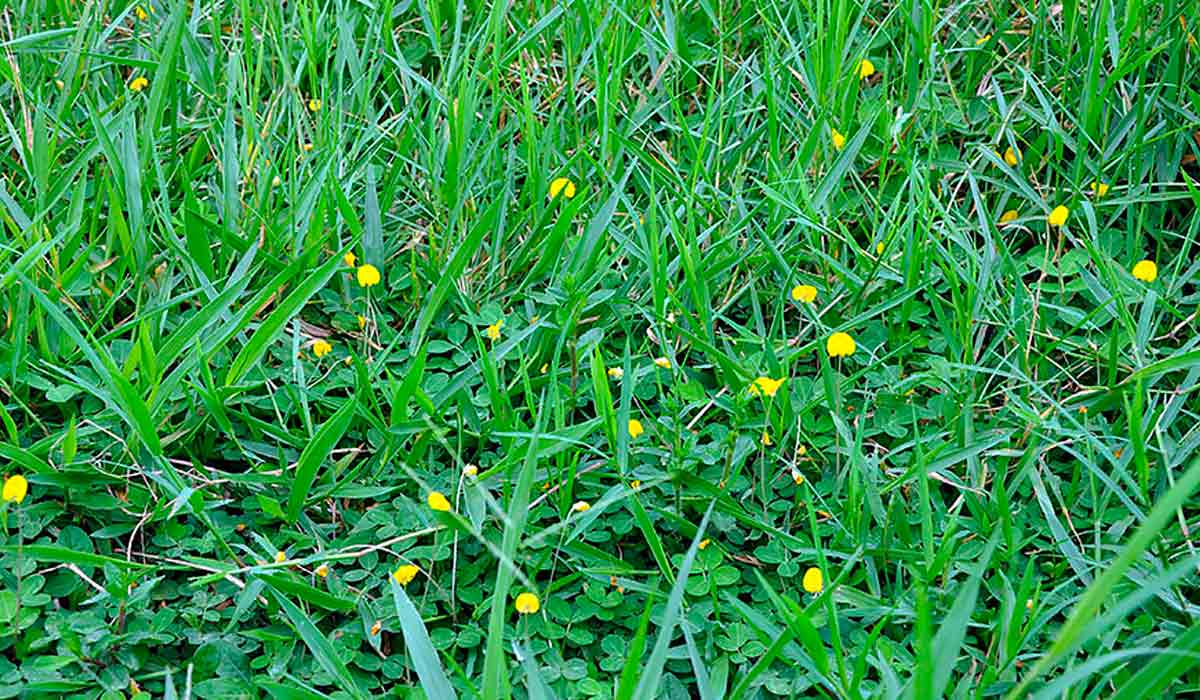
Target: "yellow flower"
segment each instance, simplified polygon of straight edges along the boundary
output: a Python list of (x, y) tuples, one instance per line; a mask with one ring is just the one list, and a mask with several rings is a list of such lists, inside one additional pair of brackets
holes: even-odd
[(148, 79), (143, 76), (140, 76), (133, 79), (128, 85), (128, 88), (136, 92), (140, 92), (150, 85)]
[(57, 89), (61, 90), (65, 89), (65, 82), (60, 79), (56, 79), (54, 82)]
[(791, 474), (794, 483), (798, 486), (804, 483), (805, 479), (802, 473), (795, 469), (792, 469)]
[(1066, 206), (1060, 205), (1053, 209), (1047, 218), (1048, 223), (1052, 226), (1062, 226), (1067, 220), (1070, 211)]
[(1016, 220), (1019, 216), (1019, 212), (1015, 209), (1011, 209), (1004, 212), (1001, 216), (999, 220), (1000, 224), (1006, 224)]
[(975, 43), (976, 46), (980, 46), (986, 43), (991, 39), (992, 35), (990, 33), (985, 35), (978, 38)]
[(332, 348), (331, 344), (325, 340), (319, 339), (313, 343), (312, 348), (314, 354), (318, 359), (331, 352)]
[(376, 620), (370, 628), (370, 633), (372, 637), (379, 634), (382, 626), (380, 620)]
[(469, 464), (463, 467), (463, 474), (467, 477), (474, 478), (478, 473), (478, 466)]
[(772, 441), (768, 432), (764, 431), (762, 434), (760, 442), (764, 446), (772, 446)]
[(319, 99), (313, 98), (308, 101), (308, 109), (312, 112), (318, 112), (322, 107), (322, 101)]
[(576, 186), (569, 178), (563, 177), (555, 178), (550, 184), (549, 189), (549, 195), (551, 199), (557, 198), (560, 193), (567, 199), (574, 198), (576, 191)]
[(793, 300), (805, 303), (813, 303), (817, 295), (817, 290), (814, 286), (808, 285), (796, 285), (791, 291), (791, 296)]
[(628, 422), (628, 431), (631, 438), (636, 438), (644, 433), (644, 428), (640, 421), (636, 419), (630, 419)]
[(800, 445), (797, 449), (797, 453), (799, 456), (803, 456), (807, 454), (807, 449), (804, 445)]
[(698, 548), (701, 550), (705, 549), (710, 543), (710, 539), (706, 538), (707, 539), (703, 539), (698, 545)]
[(884, 251), (885, 247), (884, 242), (879, 242), (876, 246), (876, 251), (877, 255), (882, 255)]
[(26, 497), (28, 490), (28, 483), (24, 476), (18, 475), (14, 475), (7, 478), (3, 484), (2, 495), (2, 501), (9, 502), (21, 503)]
[(1004, 151), (1004, 160), (1010, 167), (1014, 167), (1019, 163), (1020, 153), (1010, 146)]
[(549, 369), (549, 364), (545, 363), (541, 366), (540, 371), (541, 374), (545, 374), (547, 373)]
[(281, 563), (286, 561), (287, 557), (286, 553), (282, 551), (277, 551), (275, 558), (275, 563)]
[(279, 187), (281, 184), (281, 178), (277, 175), (275, 176), (274, 176), (271, 183), (272, 187)]
[(146, 20), (149, 16), (145, 9), (141, 8), (143, 7), (139, 5), (135, 7), (135, 14), (138, 20), (142, 21)]
[(304, 143), (302, 147), (305, 152), (311, 152), (315, 146), (311, 143), (307, 142), (305, 143)]
[(641, 481), (636, 479), (629, 482), (629, 487), (633, 490), (638, 490), (641, 486)]
[(867, 58), (862, 58), (857, 67), (857, 73), (860, 80), (864, 80), (875, 73), (876, 69), (873, 63)]
[(536, 594), (525, 592), (517, 596), (515, 603), (515, 609), (521, 614), (532, 614), (537, 613), (540, 608), (540, 602)]
[(755, 395), (765, 395), (769, 397), (774, 397), (782, 384), (786, 381), (786, 377), (778, 379), (773, 379), (764, 376), (760, 376), (749, 386), (748, 390)]
[(436, 491), (428, 493), (427, 500), (428, 506), (435, 511), (448, 512), (452, 510), (451, 505), (443, 493)]
[(856, 349), (856, 344), (852, 337), (848, 334), (844, 332), (835, 332), (828, 338), (826, 346), (828, 354), (832, 357), (848, 356), (854, 353)]
[(809, 567), (806, 571), (803, 577), (802, 582), (803, 588), (809, 593), (820, 593), (823, 589), (823, 575), (819, 568), (815, 567)]
[(832, 129), (832, 143), (836, 150), (840, 150), (844, 147), (846, 139), (845, 136), (836, 129)]
[(405, 564), (396, 569), (392, 576), (400, 585), (406, 585), (414, 579), (420, 571), (419, 567), (411, 564)]
[(329, 572), (329, 568), (327, 564), (323, 563), (317, 567), (314, 572), (318, 577), (325, 578), (327, 577)]
[(607, 370), (607, 374), (610, 378), (617, 379), (621, 379), (623, 376), (623, 369), (618, 367), (612, 367)]
[(1091, 186), (1091, 191), (1096, 198), (1103, 198), (1108, 193), (1110, 186), (1104, 182), (1094, 181)]
[(659, 357), (654, 360), (654, 364), (660, 368), (667, 369), (671, 367), (670, 361), (665, 357)]
[(355, 267), (357, 259), (356, 255), (352, 251), (348, 251), (343, 257), (345, 264), (350, 267)]
[(486, 330), (486, 334), (489, 339), (493, 341), (498, 340), (501, 335), (501, 330), (504, 323), (504, 319), (498, 319), (495, 323), (488, 326)]
[(381, 278), (379, 270), (374, 266), (370, 264), (364, 264), (357, 269), (356, 275), (358, 284), (363, 287), (370, 287), (376, 285), (380, 282)]
[(587, 501), (581, 500), (574, 503), (572, 507), (572, 511), (579, 513), (583, 513), (589, 510), (591, 506)]
[(356, 315), (356, 318), (359, 329), (364, 329), (367, 322), (366, 316), (361, 315)]
[[(1137, 279), (1149, 283), (1154, 281), (1157, 277), (1157, 266), (1152, 260), (1144, 259), (1135, 264), (1132, 270), (1132, 275)], [(6, 485), (5, 490), (6, 500), (8, 491)]]

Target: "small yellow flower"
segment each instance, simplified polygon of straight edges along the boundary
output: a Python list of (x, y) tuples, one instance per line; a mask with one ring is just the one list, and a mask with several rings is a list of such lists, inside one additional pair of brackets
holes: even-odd
[(794, 301), (805, 303), (813, 303), (817, 296), (817, 290), (814, 286), (808, 285), (796, 285), (791, 291), (791, 296)]
[(768, 397), (774, 397), (781, 386), (786, 381), (786, 377), (778, 379), (774, 379), (764, 376), (760, 376), (754, 380), (752, 384), (748, 387), (749, 392), (756, 395), (764, 395)]
[(448, 512), (452, 510), (451, 504), (447, 499), (445, 495), (437, 491), (433, 491), (428, 494), (427, 499), (427, 504), (432, 510), (437, 511)]
[(376, 620), (370, 628), (370, 632), (371, 636), (375, 636), (379, 634), (382, 626), (380, 620)]
[(1016, 220), (1019, 216), (1019, 212), (1015, 209), (1011, 209), (1004, 212), (1001, 216), (999, 220), (1000, 224), (1006, 224)]
[(630, 437), (635, 439), (639, 436), (644, 433), (644, 428), (640, 421), (636, 419), (630, 419), (628, 422), (628, 430)]
[(145, 9), (139, 5), (135, 7), (135, 15), (139, 21), (145, 21), (149, 16)]
[(658, 367), (664, 369), (670, 369), (671, 365), (670, 361), (665, 357), (659, 357), (654, 360), (654, 364)]
[(876, 71), (874, 64), (867, 58), (862, 58), (858, 64), (856, 72), (860, 80), (864, 80), (874, 74)]
[(311, 152), (315, 146), (311, 143), (307, 142), (302, 145), (302, 147), (305, 152)]
[(56, 79), (54, 82), (57, 89), (61, 90), (65, 89), (65, 82), (60, 79)]
[(1060, 205), (1053, 209), (1047, 218), (1048, 223), (1052, 226), (1058, 227), (1065, 224), (1069, 215), (1070, 211), (1066, 206)]
[(364, 264), (357, 269), (356, 276), (358, 284), (363, 287), (370, 287), (376, 285), (380, 282), (381, 278), (379, 270), (374, 266), (370, 264)]
[(414, 579), (420, 571), (419, 566), (408, 564), (399, 566), (392, 575), (396, 582), (402, 585), (406, 585)]
[(832, 357), (848, 356), (854, 353), (856, 349), (856, 343), (850, 335), (844, 332), (835, 332), (828, 338), (826, 346), (828, 354)]
[(499, 339), (501, 335), (501, 330), (504, 323), (504, 319), (498, 319), (495, 323), (488, 326), (486, 330), (486, 335), (490, 340), (495, 341)]
[(356, 316), (358, 327), (361, 329), (365, 328), (367, 321), (366, 317), (360, 314)]
[(705, 549), (710, 543), (710, 539), (705, 538), (698, 544), (698, 548), (701, 550)]
[(24, 476), (18, 475), (14, 475), (7, 478), (3, 484), (2, 495), (2, 501), (9, 502), (21, 503), (25, 498), (28, 492), (28, 483)]
[[(1157, 277), (1157, 266), (1152, 260), (1144, 259), (1135, 264), (1132, 270), (1132, 275), (1137, 279), (1149, 283), (1154, 282)], [(5, 492), (7, 495), (7, 486)]]
[(569, 178), (563, 177), (555, 178), (550, 184), (549, 189), (549, 195), (552, 200), (558, 197), (561, 193), (565, 198), (569, 199), (574, 197), (576, 192), (576, 186)]
[(325, 340), (319, 339), (313, 343), (312, 348), (314, 354), (318, 359), (331, 352), (332, 348), (331, 344)]
[(283, 551), (277, 551), (275, 558), (275, 563), (283, 563), (287, 558), (287, 554)]
[(798, 446), (796, 451), (799, 456), (805, 456), (807, 453), (807, 448), (803, 445)]
[(876, 246), (876, 255), (882, 255), (885, 249), (885, 246), (883, 242), (879, 242)]
[(773, 444), (769, 434), (766, 430), (762, 434), (760, 441), (763, 446), (770, 446)]
[(545, 363), (541, 366), (540, 371), (541, 374), (545, 374), (547, 373), (549, 369), (549, 364)]
[(1020, 152), (1015, 150), (1010, 146), (1004, 152), (1004, 162), (1011, 167), (1018, 165), (1020, 157)]
[(623, 369), (619, 367), (612, 367), (607, 370), (607, 375), (611, 378), (620, 380), (619, 379), (623, 378)]
[(791, 474), (793, 480), (795, 485), (799, 486), (803, 484), (805, 480), (805, 478), (802, 473), (795, 469), (792, 469)]
[(279, 187), (281, 184), (281, 178), (277, 175), (275, 176), (274, 176), (271, 183), (272, 187)]
[(976, 46), (981, 46), (986, 43), (991, 39), (992, 35), (989, 33), (978, 38), (975, 43)]
[(317, 112), (321, 110), (322, 106), (322, 101), (319, 99), (313, 98), (309, 100), (307, 105), (310, 112)]
[(355, 267), (357, 260), (355, 253), (349, 250), (343, 257), (345, 264), (350, 267)]
[(528, 592), (524, 592), (517, 596), (515, 603), (515, 609), (521, 614), (532, 614), (537, 613), (540, 608), (540, 602), (536, 594)]
[(631, 490), (636, 490), (640, 489), (642, 481), (636, 479), (629, 482), (629, 486)]
[(815, 594), (820, 593), (823, 589), (823, 575), (819, 568), (815, 567), (809, 567), (806, 571), (803, 577), (802, 582), (803, 587), (806, 592)]
[(474, 478), (478, 473), (478, 467), (475, 465), (469, 464), (464, 466), (463, 471), (464, 476), (471, 478)]
[(314, 572), (318, 577), (325, 578), (327, 577), (329, 572), (329, 568), (327, 564), (322, 563), (316, 568)]
[(143, 76), (139, 76), (130, 81), (128, 88), (136, 92), (140, 92), (149, 86), (149, 80)]
[(1110, 188), (1108, 184), (1098, 181), (1094, 181), (1091, 186), (1091, 191), (1096, 198), (1103, 198), (1108, 192)]
[(576, 502), (572, 506), (572, 511), (578, 513), (583, 513), (591, 509), (590, 505), (587, 501), (581, 500)]
[(845, 144), (846, 139), (844, 135), (836, 129), (832, 129), (832, 143), (836, 150), (842, 150)]

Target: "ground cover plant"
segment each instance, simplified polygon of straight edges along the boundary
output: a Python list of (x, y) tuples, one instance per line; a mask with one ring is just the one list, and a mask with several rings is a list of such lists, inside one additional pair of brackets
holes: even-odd
[(1198, 339), (1200, 88), (1194, 1), (996, 2), (400, 0), (174, 1), (10, 0), (0, 5), (0, 629), (0, 697), (135, 698), (1160, 698), (1200, 693)]

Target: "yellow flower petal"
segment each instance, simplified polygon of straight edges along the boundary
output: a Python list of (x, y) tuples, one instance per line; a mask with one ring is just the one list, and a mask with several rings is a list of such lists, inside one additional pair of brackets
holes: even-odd
[(549, 195), (551, 199), (556, 199), (561, 193), (566, 199), (574, 198), (576, 191), (576, 186), (569, 178), (563, 177), (555, 178), (550, 184), (549, 189)]
[(275, 556), (275, 563), (281, 563), (286, 561), (287, 557), (286, 553), (282, 551), (278, 551)]
[(1097, 198), (1103, 198), (1108, 192), (1110, 188), (1109, 184), (1097, 181), (1092, 183), (1091, 188), (1093, 195)]
[(380, 271), (374, 266), (370, 264), (364, 264), (357, 269), (356, 276), (358, 284), (363, 287), (369, 287), (377, 285), (381, 279)]
[(1019, 164), (1020, 152), (1009, 146), (1004, 153), (1004, 160), (1010, 167), (1014, 167)]
[(452, 508), (450, 503), (443, 493), (436, 491), (428, 493), (427, 500), (428, 506), (435, 511), (450, 512)]
[(791, 291), (791, 296), (793, 300), (804, 303), (813, 303), (817, 296), (817, 290), (814, 286), (808, 285), (796, 285)]
[(18, 475), (14, 475), (7, 478), (3, 484), (2, 495), (2, 501), (9, 502), (21, 503), (25, 498), (28, 492), (28, 483), (24, 476)]
[(343, 257), (345, 264), (350, 267), (354, 267), (356, 265), (357, 257), (352, 251), (348, 251)]
[(989, 33), (978, 38), (975, 43), (976, 46), (981, 46), (986, 43), (991, 39), (992, 35)]
[(750, 392), (756, 395), (764, 395), (768, 397), (774, 397), (782, 384), (786, 381), (786, 377), (778, 379), (773, 379), (764, 376), (760, 376), (754, 380), (752, 384), (748, 388)]
[(840, 150), (844, 147), (846, 139), (845, 136), (836, 129), (832, 129), (832, 143), (836, 150)]
[(317, 112), (321, 110), (322, 106), (322, 101), (318, 99), (313, 98), (308, 101), (308, 109), (312, 112)]
[(420, 570), (418, 566), (410, 564), (406, 564), (399, 567), (394, 571), (392, 577), (401, 585), (406, 585), (412, 581), (418, 574)]
[(828, 354), (832, 357), (848, 356), (854, 353), (856, 349), (856, 343), (850, 335), (844, 332), (835, 332), (828, 338), (826, 346)]
[(521, 614), (532, 614), (537, 613), (540, 608), (540, 602), (536, 594), (525, 592), (517, 596), (515, 603), (515, 609)]
[(328, 577), (329, 569), (328, 565), (323, 563), (316, 568), (314, 572), (318, 577), (324, 578)]
[(1132, 275), (1137, 279), (1149, 283), (1154, 281), (1157, 277), (1157, 268), (1156, 263), (1148, 259), (1144, 259), (1135, 264), (1132, 270)]
[(659, 357), (654, 360), (654, 363), (657, 367), (665, 369), (670, 369), (671, 365), (670, 361), (665, 357)]
[(471, 465), (469, 464), (463, 467), (463, 474), (467, 477), (474, 478), (478, 473), (478, 467), (475, 465)]
[(588, 511), (591, 507), (587, 501), (581, 500), (574, 503), (571, 510), (577, 513), (582, 513)]
[(862, 58), (857, 67), (857, 74), (860, 80), (866, 79), (877, 71), (874, 65), (868, 58)]
[(1064, 225), (1068, 218), (1070, 211), (1066, 206), (1060, 205), (1053, 209), (1047, 218), (1049, 224), (1056, 227)]
[(332, 348), (331, 344), (325, 340), (319, 339), (313, 343), (312, 348), (314, 354), (318, 359), (331, 352)]
[(636, 438), (644, 433), (644, 428), (640, 421), (636, 419), (630, 419), (628, 422), (628, 431), (631, 438)]
[(486, 330), (486, 334), (489, 339), (493, 341), (498, 340), (501, 336), (501, 330), (504, 323), (504, 319), (500, 319), (493, 324), (488, 326)]
[(136, 92), (140, 92), (150, 85), (148, 79), (143, 76), (140, 76), (133, 79), (128, 85), (128, 88)]
[(619, 367), (612, 367), (607, 370), (607, 375), (611, 378), (615, 379), (619, 379), (623, 378), (623, 369)]
[(1016, 220), (1019, 216), (1019, 211), (1011, 209), (1004, 212), (1001, 216), (999, 220), (1000, 224), (1006, 224)]
[(811, 567), (806, 570), (802, 580), (802, 584), (805, 591), (809, 593), (820, 593), (823, 589), (823, 576), (821, 570), (816, 567)]

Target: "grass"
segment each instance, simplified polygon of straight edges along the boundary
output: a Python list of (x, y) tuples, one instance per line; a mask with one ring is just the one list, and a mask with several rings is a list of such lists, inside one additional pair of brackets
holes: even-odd
[[(1195, 3), (1134, 1), (857, 4), (844, 0), (563, 3), (423, 0), (151, 3), (12, 0), (0, 9), (0, 473), (8, 479), (0, 515), (0, 697), (367, 698), (1121, 698), (1185, 697), (1200, 692), (1198, 449), (1200, 86)], [(853, 354), (832, 356), (826, 342), (837, 331), (854, 339)], [(1143, 258), (1157, 263), (1154, 280), (1132, 270)], [(536, 613), (515, 609), (522, 593), (536, 595)], [(380, 272), (377, 285), (360, 285), (365, 264)], [(792, 296), (798, 284), (816, 288), (811, 303)]]

